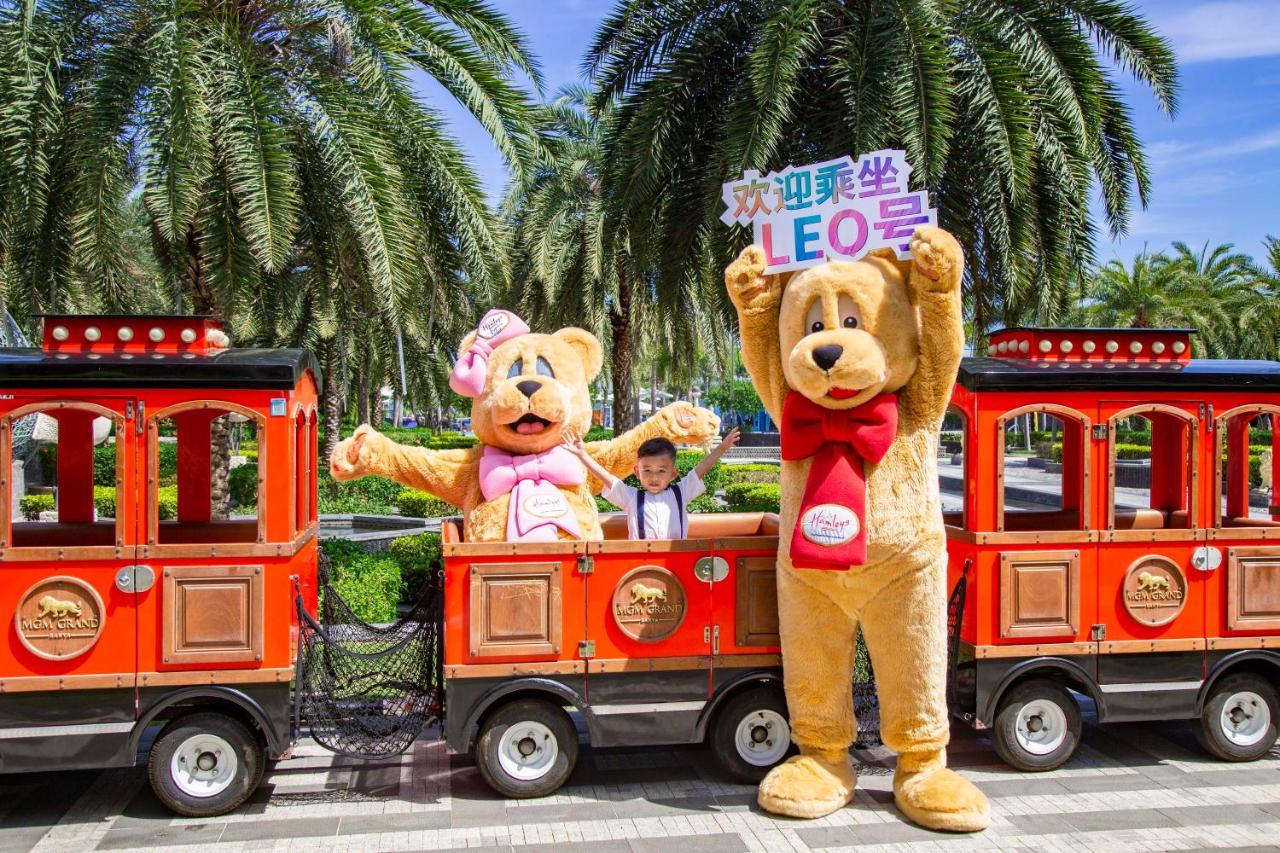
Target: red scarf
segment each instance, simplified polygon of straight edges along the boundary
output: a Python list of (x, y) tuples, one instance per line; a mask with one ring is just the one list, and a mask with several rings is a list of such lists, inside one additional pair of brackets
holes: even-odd
[(791, 390), (784, 401), (781, 428), (781, 457), (793, 462), (814, 456), (792, 537), (790, 552), (793, 567), (819, 569), (844, 569), (866, 563), (867, 541), (864, 519), (866, 496), (864, 460), (877, 464), (888, 451), (896, 435), (898, 414), (896, 394), (884, 393), (855, 408), (840, 410), (822, 407), (801, 394)]

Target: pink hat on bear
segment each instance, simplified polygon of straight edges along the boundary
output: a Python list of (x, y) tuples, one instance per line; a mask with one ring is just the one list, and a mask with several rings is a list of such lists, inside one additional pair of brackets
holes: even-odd
[(460, 395), (470, 398), (479, 397), (483, 390), (486, 378), (488, 361), (494, 349), (508, 340), (530, 332), (528, 325), (513, 313), (503, 309), (492, 309), (482, 318), (475, 332), (475, 338), (469, 349), (459, 357), (454, 366), (449, 383), (451, 388)]

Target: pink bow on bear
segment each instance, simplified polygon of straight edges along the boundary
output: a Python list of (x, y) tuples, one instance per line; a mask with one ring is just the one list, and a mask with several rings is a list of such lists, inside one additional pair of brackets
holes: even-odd
[(579, 459), (564, 447), (557, 447), (539, 454), (515, 455), (491, 446), (484, 449), (479, 470), (481, 491), (486, 501), (510, 492), (507, 528), (507, 541), (554, 541), (558, 538), (557, 527), (577, 538), (582, 535), (575, 512), (558, 486), (576, 486), (585, 481), (585, 471)]
[(491, 309), (482, 319), (476, 330), (475, 339), (467, 352), (460, 355), (454, 366), (449, 383), (453, 390), (464, 397), (473, 398), (479, 397), (485, 385), (488, 360), (495, 348), (505, 341), (530, 332), (528, 325), (514, 314), (503, 309)]

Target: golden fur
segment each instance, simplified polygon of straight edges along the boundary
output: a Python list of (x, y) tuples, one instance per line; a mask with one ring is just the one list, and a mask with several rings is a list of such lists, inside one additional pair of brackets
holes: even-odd
[[(778, 586), (785, 686), (793, 734), (801, 753), (773, 770), (760, 785), (759, 802), (768, 811), (806, 819), (826, 815), (851, 801), (856, 778), (847, 752), (856, 735), (850, 690), (856, 633), (860, 624), (872, 659), (881, 706), (883, 741), (900, 755), (893, 786), (898, 807), (912, 821), (935, 830), (972, 831), (987, 827), (990, 807), (978, 788), (945, 767), (949, 723), (945, 699), (946, 660), (945, 539), (937, 482), (936, 457), (940, 427), (962, 353), (961, 295), (962, 251), (952, 236), (937, 228), (921, 228), (912, 239), (912, 261), (898, 261), (891, 250), (878, 250), (859, 262), (833, 262), (791, 274), (765, 276), (763, 250), (748, 246), (725, 272), (726, 285), (739, 313), (744, 362), (768, 412), (779, 423), (785, 393), (793, 389), (828, 409), (854, 408), (882, 391), (899, 393), (899, 428), (892, 447), (879, 465), (867, 465), (868, 562), (845, 571), (793, 569), (788, 548), (812, 460), (783, 461)], [(829, 345), (842, 347), (842, 355), (827, 371), (814, 361), (814, 349)], [(859, 392), (841, 400), (827, 395), (834, 388)]]
[[(472, 427), (481, 444), (465, 450), (435, 450), (398, 444), (365, 425), (336, 447), (329, 463), (333, 477), (341, 481), (372, 474), (389, 477), (409, 487), (424, 490), (462, 509), (464, 517), (464, 538), (470, 542), (506, 541), (509, 493), (486, 502), (481, 494), (478, 472), (484, 444), (518, 455), (542, 453), (561, 444), (566, 428), (582, 436), (590, 428), (592, 412), (589, 385), (601, 369), (602, 353), (598, 340), (586, 330), (568, 327), (551, 334), (526, 334), (506, 340), (493, 351), (488, 363), (484, 389), (471, 406)], [(649, 438), (664, 437), (678, 443), (704, 443), (714, 436), (719, 426), (714, 413), (677, 402), (658, 411), (644, 423), (615, 439), (587, 444), (591, 456), (614, 475), (622, 478), (631, 472), (639, 446)], [(584, 539), (603, 539), (593, 495), (604, 485), (590, 475), (583, 485), (561, 488), (577, 517)], [(520, 434), (511, 426), (525, 414), (533, 414), (550, 422), (540, 433)], [(525, 381), (538, 381), (542, 385), (527, 398), (516, 385)], [(543, 359), (554, 377), (538, 372), (538, 359)], [(515, 376), (508, 376), (518, 359), (521, 365)], [(466, 351), (473, 338), (467, 336), (460, 349)]]

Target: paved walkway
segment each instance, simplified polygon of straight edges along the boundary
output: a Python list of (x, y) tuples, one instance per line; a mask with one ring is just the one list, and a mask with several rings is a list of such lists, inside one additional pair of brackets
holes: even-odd
[(423, 738), (404, 756), (372, 763), (338, 758), (305, 740), (293, 759), (279, 763), (250, 802), (235, 814), (212, 820), (174, 818), (155, 802), (142, 769), (0, 777), (0, 851), (78, 851), (206, 847), (208, 851), (336, 851), (493, 849), (523, 853), (730, 853), (734, 851), (826, 851), (1026, 849), (1132, 851), (1223, 849), (1280, 850), (1280, 746), (1266, 759), (1243, 765), (1216, 762), (1197, 749), (1185, 724), (1097, 726), (1086, 722), (1085, 743), (1069, 765), (1042, 775), (1009, 771), (992, 753), (988, 735), (956, 728), (950, 762), (992, 797), (993, 826), (981, 835), (959, 836), (931, 833), (908, 824), (891, 804), (892, 757), (884, 750), (855, 751), (861, 778), (856, 803), (826, 818), (809, 822), (778, 819), (757, 810), (753, 787), (725, 782), (704, 748), (584, 749), (571, 784), (550, 799), (506, 801), (486, 788), (469, 757), (449, 755), (441, 743)]

